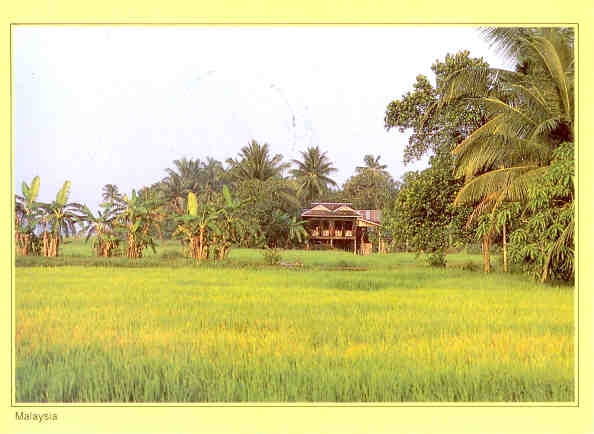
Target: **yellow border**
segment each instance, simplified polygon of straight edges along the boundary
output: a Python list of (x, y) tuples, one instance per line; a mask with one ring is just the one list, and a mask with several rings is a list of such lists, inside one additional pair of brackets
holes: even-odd
[[(62, 0), (51, 2), (13, 2), (3, 6), (0, 57), (10, 59), (10, 23), (102, 23), (141, 24), (146, 23), (209, 24), (299, 23), (349, 25), (356, 23), (391, 25), (505, 23), (579, 23), (578, 116), (579, 193), (578, 234), (581, 253), (577, 258), (579, 266), (579, 352), (580, 362), (579, 407), (556, 407), (552, 404), (540, 407), (499, 405), (426, 406), (330, 406), (280, 407), (259, 406), (199, 407), (143, 406), (131, 408), (62, 406), (45, 410), (59, 414), (59, 422), (34, 425), (16, 422), (12, 406), (10, 366), (12, 357), (8, 351), (2, 351), (0, 388), (3, 392), (0, 407), (0, 432), (155, 432), (325, 432), (593, 432), (592, 399), (592, 269), (587, 250), (592, 239), (591, 219), (592, 175), (592, 89), (594, 42), (592, 30), (594, 10), (589, 2), (570, 1), (546, 3), (534, 0), (523, 2), (504, 0), (481, 5), (469, 1), (445, 2), (417, 1), (409, 3), (389, 1), (362, 2), (310, 1), (276, 3), (262, 0), (247, 2), (235, 1), (200, 3), (185, 8), (180, 3), (135, 0), (121, 4), (116, 0), (84, 3), (79, 1)], [(5, 61), (1, 70), (3, 121), (0, 127), (4, 145), (6, 180), (2, 183), (4, 202), (0, 200), (6, 227), (12, 227), (9, 164), (11, 130), (10, 104), (10, 63)], [(3, 348), (9, 349), (12, 339), (8, 320), (11, 316), (10, 286), (11, 280), (10, 251), (3, 249), (1, 255), (4, 265), (5, 289), (0, 308), (0, 318), (4, 318), (0, 339)], [(1, 246), (12, 245), (11, 232), (0, 231)], [(40, 411), (43, 406), (28, 407)]]

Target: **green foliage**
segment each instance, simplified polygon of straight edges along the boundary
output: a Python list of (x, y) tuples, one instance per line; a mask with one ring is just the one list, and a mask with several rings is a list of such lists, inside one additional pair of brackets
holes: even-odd
[[(235, 187), (237, 196), (243, 205), (239, 211), (238, 217), (242, 226), (239, 243), (246, 247), (261, 247), (265, 245), (273, 246), (286, 244), (288, 240), (289, 225), (291, 216), (297, 216), (300, 212), (300, 204), (297, 198), (295, 185), (289, 180), (276, 178), (272, 178), (265, 181), (255, 180), (249, 180), (238, 182)], [(300, 223), (295, 221), (294, 225)]]
[(38, 255), (42, 253), (42, 248), (41, 239), (35, 231), (41, 220), (43, 210), (40, 203), (37, 202), (40, 186), (40, 180), (39, 176), (35, 176), (32, 181), (30, 186), (22, 181), (22, 196), (15, 195), (15, 244), (17, 254), (25, 256), (34, 255)]
[(228, 174), (224, 169), (221, 162), (208, 156), (205, 161), (182, 158), (183, 159), (173, 161), (174, 168), (166, 168), (167, 176), (150, 187), (154, 194), (161, 199), (162, 217), (159, 222), (160, 235), (170, 239), (177, 226), (174, 216), (183, 214), (187, 207), (186, 200), (188, 193), (216, 195), (221, 191), (222, 187), (230, 182)]
[(291, 174), (295, 179), (298, 186), (297, 191), (298, 196), (302, 199), (302, 204), (308, 207), (311, 202), (319, 199), (321, 195), (327, 192), (330, 186), (336, 186), (336, 182), (328, 176), (337, 170), (327, 156), (325, 151), (323, 153), (317, 145), (316, 147), (310, 147), (305, 151), (301, 151), (302, 160), (291, 160), (297, 168), (291, 170)]
[(56, 200), (55, 201), (58, 206), (64, 206), (66, 203), (68, 199), (70, 192), (71, 182), (69, 181), (65, 181), (62, 187), (59, 191), (56, 196)]
[(429, 254), (427, 257), (427, 262), (429, 266), (436, 267), (446, 267), (446, 258), (445, 254), (442, 250), (438, 250)]
[(462, 51), (453, 55), (447, 54), (443, 62), (437, 61), (430, 67), (435, 74), (436, 87), (432, 86), (428, 78), (422, 75), (417, 76), (412, 90), (402, 96), (400, 100), (394, 100), (387, 107), (384, 120), (386, 129), (398, 128), (401, 132), (412, 131), (408, 144), (404, 150), (404, 161), (409, 162), (420, 158), (427, 153), (436, 153), (451, 149), (471, 132), (484, 122), (483, 107), (479, 104), (467, 101), (451, 104), (439, 111), (435, 110), (436, 105), (448, 90), (445, 85), (448, 77), (461, 69), (469, 67), (488, 67), (487, 63), (481, 58), (471, 58), (469, 51)]
[(82, 231), (86, 236), (86, 240), (93, 238), (92, 245), (96, 252), (97, 256), (109, 257), (115, 255), (118, 250), (120, 244), (120, 240), (117, 236), (114, 230), (115, 221), (117, 216), (114, 211), (114, 208), (105, 203), (102, 205), (103, 211), (98, 211), (96, 215), (85, 205), (80, 208), (81, 214), (78, 223), (82, 223)]
[(383, 229), (385, 237), (390, 237), (397, 248), (408, 250), (431, 252), (442, 251), (448, 247), (467, 240), (467, 233), (463, 224), (464, 216), (468, 214), (467, 210), (454, 207), (452, 203), (456, 193), (460, 186), (460, 182), (451, 177), (451, 158), (446, 154), (441, 158), (433, 158), (431, 167), (421, 172), (409, 172), (405, 175), (403, 184), (395, 199), (393, 206), (385, 212)]
[(307, 237), (307, 232), (304, 227), (305, 222), (300, 220), (299, 222), (296, 217), (290, 217), (289, 215), (278, 210), (274, 210), (271, 218), (267, 225), (265, 233), (266, 238), (268, 241), (268, 246), (277, 247), (285, 247), (283, 248), (298, 246), (303, 244)]
[(40, 211), (39, 224), (41, 227), (41, 234), (42, 254), (45, 256), (58, 256), (60, 251), (60, 246), (65, 236), (73, 235), (77, 232), (76, 224), (81, 220), (80, 211), (83, 205), (76, 203), (72, 203), (68, 202), (71, 184), (70, 181), (65, 181), (62, 187), (56, 195), (56, 199), (50, 203), (43, 203), (39, 205), (38, 210)]
[(290, 163), (283, 163), (281, 154), (270, 155), (269, 145), (265, 143), (261, 145), (253, 139), (248, 145), (242, 148), (237, 158), (226, 160), (230, 167), (230, 175), (235, 181), (256, 180), (265, 181), (270, 178), (281, 176), (283, 170), (289, 167)]
[(376, 157), (367, 154), (364, 159), (366, 165), (356, 168), (357, 173), (346, 181), (344, 185), (344, 197), (348, 198), (355, 208), (360, 209), (382, 209), (389, 205), (394, 198), (396, 190), (396, 184), (390, 174), (385, 170), (387, 166), (379, 164), (380, 156)]
[(441, 251), (450, 246), (465, 245), (470, 239), (466, 221), (470, 213), (469, 209), (464, 207), (456, 209), (452, 203), (462, 183), (453, 177), (454, 160), (450, 154), (452, 148), (483, 122), (484, 110), (480, 104), (466, 101), (458, 104), (451, 104), (438, 111), (436, 107), (446, 90), (447, 78), (461, 68), (473, 66), (488, 66), (483, 60), (470, 58), (467, 50), (454, 55), (448, 54), (443, 62), (437, 61), (431, 67), (436, 76), (436, 87), (432, 86), (426, 76), (418, 76), (412, 90), (388, 105), (385, 116), (385, 129), (398, 128), (401, 132), (412, 131), (409, 142), (404, 151), (404, 161), (409, 162), (430, 152), (430, 168), (420, 172), (410, 172), (405, 175), (394, 203), (384, 209), (384, 235), (392, 240), (392, 248), (431, 252)]
[(233, 198), (228, 187), (224, 185), (221, 193), (204, 192), (197, 196), (192, 192), (188, 193), (186, 213), (176, 216), (177, 227), (174, 233), (182, 239), (190, 257), (201, 261), (207, 259), (217, 260), (226, 259), (232, 245), (240, 239), (243, 228), (239, 215), (242, 205), (240, 200)]
[[(480, 101), (485, 112), (485, 123), (470, 134), (454, 149), (457, 163), (456, 175), (465, 178), (465, 183), (456, 198), (455, 203), (476, 205), (474, 215), (489, 214), (488, 222), (479, 227), (488, 245), (488, 237), (494, 233), (507, 231), (508, 222), (512, 227), (511, 242), (511, 258), (543, 281), (549, 278), (573, 279), (573, 145), (574, 103), (573, 99), (574, 75), (573, 30), (560, 28), (488, 28), (483, 30), (488, 39), (506, 55), (517, 62), (516, 71), (492, 69), (484, 65), (470, 65), (448, 76), (445, 85), (446, 91), (437, 105), (437, 112), (468, 101)], [(504, 206), (508, 201), (517, 204), (514, 212)]]
[(522, 265), (523, 270), (543, 281), (549, 279), (574, 280), (574, 218), (575, 214), (574, 203), (574, 172), (573, 143), (567, 142), (558, 147), (554, 152), (553, 160), (539, 183), (532, 186), (526, 208), (521, 221), (521, 226), (512, 233), (510, 239), (510, 254), (514, 262)]
[[(26, 199), (29, 203), (32, 203), (36, 201), (39, 193), (40, 187), (40, 180), (39, 176), (35, 176), (32, 181), (31, 183), (31, 187), (29, 189), (25, 183), (23, 183), (23, 194), (25, 195)], [(24, 189), (27, 188), (27, 190), (26, 194)]]
[(127, 245), (126, 256), (129, 258), (141, 258), (145, 249), (149, 247), (155, 252), (156, 246), (154, 239), (155, 231), (158, 226), (160, 200), (154, 197), (149, 190), (142, 190), (139, 194), (133, 189), (130, 198), (126, 195), (116, 198), (115, 202), (109, 204), (116, 215), (114, 226), (114, 231), (120, 239), (125, 240)]

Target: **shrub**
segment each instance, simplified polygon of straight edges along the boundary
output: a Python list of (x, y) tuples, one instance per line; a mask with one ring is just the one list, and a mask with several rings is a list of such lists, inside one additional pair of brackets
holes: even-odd
[(445, 255), (443, 251), (435, 251), (437, 252), (430, 253), (427, 258), (427, 262), (429, 266), (436, 267), (445, 267), (446, 265), (446, 260)]
[(276, 265), (280, 263), (282, 259), (281, 253), (280, 249), (276, 248), (266, 248), (263, 253), (263, 256), (266, 263), (270, 265)]

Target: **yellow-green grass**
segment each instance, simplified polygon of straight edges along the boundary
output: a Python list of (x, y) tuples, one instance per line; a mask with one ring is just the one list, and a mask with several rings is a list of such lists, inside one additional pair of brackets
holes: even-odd
[(573, 288), (538, 285), (521, 276), (497, 274), (489, 276), (457, 269), (437, 269), (409, 265), (406, 254), (400, 267), (395, 254), (389, 264), (362, 272), (318, 269), (170, 267), (149, 268), (77, 267), (16, 267), (16, 402), (500, 402), (504, 401), (541, 402), (574, 401), (574, 339)]

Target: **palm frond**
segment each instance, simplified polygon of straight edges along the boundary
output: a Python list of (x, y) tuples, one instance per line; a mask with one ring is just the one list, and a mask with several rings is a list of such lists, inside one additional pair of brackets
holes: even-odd
[(570, 101), (569, 88), (567, 81), (566, 72), (563, 64), (559, 56), (558, 51), (548, 38), (541, 37), (537, 37), (532, 41), (527, 41), (527, 43), (534, 51), (538, 55), (549, 72), (555, 86), (559, 94), (559, 98), (562, 104), (564, 115), (568, 118), (572, 117), (572, 109)]
[(70, 193), (70, 189), (71, 183), (69, 180), (65, 181), (62, 187), (58, 192), (56, 196), (56, 203), (61, 206), (67, 205), (66, 204)]
[(500, 193), (504, 191), (507, 199), (513, 201), (523, 200), (526, 196), (527, 192), (527, 185), (531, 178), (525, 175), (540, 168), (535, 165), (506, 168), (490, 171), (477, 177), (466, 183), (458, 193), (454, 201), (454, 205), (471, 204), (479, 202), (492, 193)]
[(37, 200), (40, 188), (40, 180), (39, 176), (35, 176), (32, 181), (28, 192), (28, 201), (31, 203)]

